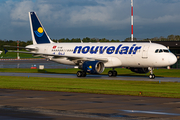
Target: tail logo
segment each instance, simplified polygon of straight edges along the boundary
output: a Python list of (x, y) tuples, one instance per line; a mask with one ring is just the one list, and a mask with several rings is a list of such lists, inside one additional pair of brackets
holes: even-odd
[(36, 32), (35, 30), (34, 32), (38, 37), (42, 37), (44, 33), (43, 28), (41, 27), (39, 27)]

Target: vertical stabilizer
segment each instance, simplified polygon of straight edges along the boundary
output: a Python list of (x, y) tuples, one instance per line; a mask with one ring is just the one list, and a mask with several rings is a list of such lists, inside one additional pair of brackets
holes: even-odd
[(29, 12), (29, 16), (31, 31), (32, 36), (33, 44), (40, 44), (49, 43), (53, 43), (47, 34), (38, 17), (35, 12)]

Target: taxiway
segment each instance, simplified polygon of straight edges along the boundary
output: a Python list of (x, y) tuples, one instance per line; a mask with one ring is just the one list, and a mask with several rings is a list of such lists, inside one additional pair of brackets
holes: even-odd
[[(141, 81), (151, 81), (166, 82), (180, 82), (180, 78), (164, 77), (157, 77), (154, 79), (149, 79), (149, 77), (147, 76), (121, 76), (119, 75), (115, 77), (108, 77), (108, 75), (87, 75), (86, 77), (82, 77), (78, 79), (98, 79), (113, 80), (126, 80)], [(32, 77), (44, 77), (48, 78), (46, 77), (53, 78), (79, 78), (75, 75), (77, 74), (59, 74), (43, 73), (12, 73), (4, 72), (0, 72), (0, 76), (17, 76)]]

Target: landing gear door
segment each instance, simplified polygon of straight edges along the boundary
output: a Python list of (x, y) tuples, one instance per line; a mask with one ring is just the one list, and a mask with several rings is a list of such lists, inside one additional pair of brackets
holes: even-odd
[(147, 59), (148, 58), (148, 54), (149, 46), (144, 46), (143, 49), (142, 53), (142, 57), (143, 59)]

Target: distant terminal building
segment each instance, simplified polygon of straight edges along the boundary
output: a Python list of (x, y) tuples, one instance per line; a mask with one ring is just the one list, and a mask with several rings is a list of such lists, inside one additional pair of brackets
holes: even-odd
[[(177, 56), (177, 60), (176, 64), (173, 65), (169, 67), (174, 68), (180, 68), (180, 41), (151, 41), (152, 43), (156, 43), (161, 44), (165, 46), (173, 53)], [(148, 41), (133, 41), (135, 42), (150, 42)], [(128, 41), (131, 42), (132, 42), (132, 41)]]

